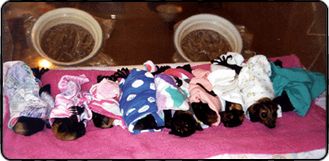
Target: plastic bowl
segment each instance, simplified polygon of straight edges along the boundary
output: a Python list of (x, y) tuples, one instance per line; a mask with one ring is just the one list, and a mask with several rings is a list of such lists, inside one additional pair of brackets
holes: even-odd
[(225, 38), (233, 51), (231, 52), (241, 52), (243, 47), (241, 35), (240, 34), (234, 25), (229, 21), (222, 17), (216, 15), (210, 14), (199, 14), (189, 17), (181, 22), (178, 26), (174, 33), (174, 41), (175, 47), (177, 51), (181, 56), (183, 58), (187, 61), (192, 62), (192, 60), (188, 58), (188, 57), (183, 51), (181, 47), (181, 42), (185, 36), (192, 32), (193, 31), (206, 29), (211, 30), (216, 32)]
[[(58, 8), (60, 9), (55, 9), (47, 12), (38, 18), (38, 19), (35, 23), (32, 28), (31, 34), (31, 38), (32, 44), (35, 50), (43, 57), (55, 64), (62, 65), (71, 65), (78, 64), (87, 60), (94, 56), (98, 51), (102, 45), (103, 35), (101, 27), (97, 21), (88, 13), (78, 9), (72, 8)], [(42, 49), (40, 43), (42, 37), (45, 32), (49, 29), (54, 26), (58, 25), (61, 24), (73, 24), (78, 25), (82, 27), (88, 31), (92, 36), (95, 42), (94, 46), (91, 52), (85, 57), (79, 60), (70, 62), (63, 62), (55, 60), (47, 56), (47, 55)]]

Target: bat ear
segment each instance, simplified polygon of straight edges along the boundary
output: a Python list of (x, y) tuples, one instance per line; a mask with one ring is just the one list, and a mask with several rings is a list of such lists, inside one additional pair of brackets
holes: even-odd
[(97, 78), (97, 83), (101, 82), (104, 77), (103, 75), (98, 75)]
[(51, 88), (50, 84), (47, 84), (45, 85), (39, 89), (39, 95), (40, 97), (42, 93), (45, 92), (49, 94), (51, 94)]
[(277, 60), (273, 63), (277, 66), (278, 66), (282, 68), (283, 66), (282, 65), (282, 61), (278, 60)]
[(250, 119), (252, 122), (256, 122), (260, 120), (259, 115), (259, 111), (260, 107), (259, 104), (255, 103), (257, 104), (255, 104), (251, 106), (247, 109), (247, 114), (248, 114)]

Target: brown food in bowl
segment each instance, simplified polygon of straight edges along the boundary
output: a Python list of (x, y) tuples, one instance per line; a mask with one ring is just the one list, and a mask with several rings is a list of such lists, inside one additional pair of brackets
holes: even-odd
[(184, 53), (187, 57), (193, 61), (208, 61), (216, 58), (220, 55), (232, 50), (230, 45), (225, 38), (215, 31), (204, 29), (201, 30), (197, 30), (193, 31), (185, 36), (183, 39), (181, 43), (181, 47)]
[(43, 35), (41, 41), (41, 47), (45, 54), (49, 57), (57, 61), (64, 62), (70, 62), (77, 61), (85, 57), (90, 54), (93, 49), (95, 42), (92, 36), (87, 30), (80, 26), (73, 24), (61, 24), (54, 26), (47, 30)]

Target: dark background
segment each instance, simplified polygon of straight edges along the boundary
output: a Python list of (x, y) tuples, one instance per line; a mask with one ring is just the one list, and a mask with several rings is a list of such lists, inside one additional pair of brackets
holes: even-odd
[[(20, 16), (19, 12), (46, 12), (49, 8), (66, 7), (75, 7), (86, 11), (95, 16), (106, 18), (111, 14), (117, 15), (117, 20), (113, 31), (109, 40), (106, 41), (104, 47), (104, 53), (112, 58), (116, 63), (116, 65), (139, 65), (148, 60), (152, 60), (156, 63), (169, 63), (173, 62), (172, 58), (175, 51), (173, 40), (173, 25), (177, 22), (195, 14), (202, 13), (212, 13), (223, 17), (229, 20), (236, 25), (244, 25), (249, 32), (253, 35), (253, 39), (250, 49), (259, 53), (270, 57), (279, 56), (290, 54), (297, 54), (307, 69), (324, 73), (326, 72), (327, 36), (327, 6), (321, 2), (215, 2), (163, 2), (159, 3), (153, 2), (136, 2), (132, 3), (122, 2), (117, 2), (81, 3), (77, 2), (63, 3), (44, 3), (27, 3), (9, 2), (4, 5), (2, 9), (3, 23), (5, 20), (12, 36), (13, 48), (11, 53), (6, 52), (2, 52), (4, 60), (26, 59), (31, 65), (34, 57), (27, 59), (27, 55), (22, 55), (22, 48), (28, 48), (28, 45), (24, 44), (24, 31), (20, 31), (22, 24), (19, 20)], [(156, 5), (170, 3), (178, 5), (182, 7), (183, 11), (177, 15), (176, 19), (170, 22), (163, 21), (156, 10)], [(33, 7), (38, 9), (33, 10)], [(23, 10), (29, 9), (30, 11)]]

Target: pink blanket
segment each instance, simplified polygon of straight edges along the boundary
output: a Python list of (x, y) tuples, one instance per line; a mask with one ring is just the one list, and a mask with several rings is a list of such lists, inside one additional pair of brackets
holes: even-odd
[[(50, 129), (46, 129), (34, 135), (28, 137), (14, 134), (7, 126), (8, 118), (8, 113), (5, 114), (5, 119), (3, 123), (3, 143), (2, 145), (4, 158), (13, 159), (55, 159), (59, 158), (66, 159), (72, 158), (86, 159), (101, 158), (106, 159), (113, 158), (137, 158), (141, 159), (158, 158), (205, 158), (221, 154), (239, 154), (254, 153), (271, 154), (294, 153), (308, 151), (326, 147), (326, 111), (312, 103), (311, 111), (304, 117), (300, 117), (296, 113), (292, 112), (283, 113), (283, 117), (278, 119), (276, 128), (270, 129), (259, 123), (252, 123), (246, 119), (241, 126), (234, 128), (225, 128), (224, 126), (212, 127), (196, 133), (190, 137), (182, 138), (173, 135), (169, 135), (167, 129), (161, 132), (155, 133), (144, 133), (136, 135), (132, 135), (128, 131), (118, 127), (107, 129), (99, 129), (95, 127), (92, 122), (88, 123), (86, 135), (74, 141), (61, 141), (55, 138)], [(50, 83), (52, 88), (52, 95), (56, 95), (59, 92), (56, 85), (62, 75), (67, 74), (78, 75), (84, 73), (92, 82), (82, 86), (83, 89), (89, 89), (92, 84), (96, 82), (97, 75), (102, 74), (110, 74), (108, 71), (86, 70), (51, 70), (44, 75), (42, 81), (45, 83)], [(301, 65), (298, 59), (294, 54), (283, 58), (283, 65), (290, 67), (297, 67)], [(198, 66), (198, 68), (209, 69), (209, 65)]]

